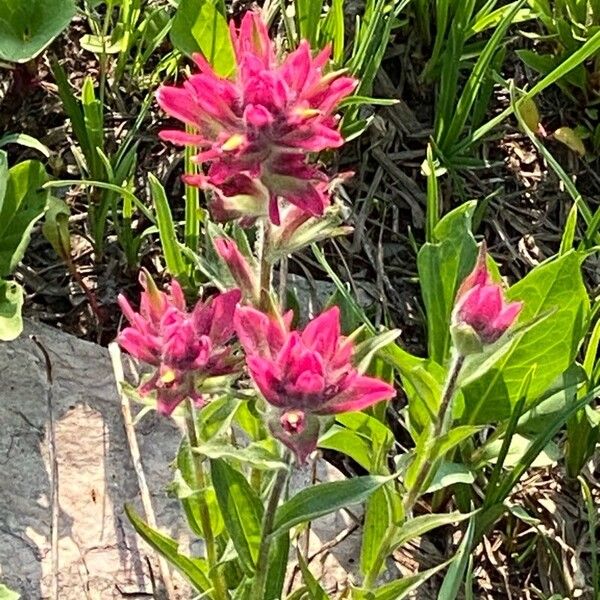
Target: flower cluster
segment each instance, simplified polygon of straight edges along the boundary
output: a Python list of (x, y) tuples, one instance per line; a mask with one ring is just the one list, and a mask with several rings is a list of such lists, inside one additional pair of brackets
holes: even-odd
[(121, 294), (118, 299), (122, 310), (130, 325), (121, 332), (117, 339), (122, 348), (138, 359), (154, 367), (154, 371), (150, 379), (141, 385), (139, 390), (143, 395), (156, 391), (159, 412), (168, 416), (187, 397), (199, 404), (203, 401), (196, 388), (198, 381), (208, 377), (232, 373), (237, 365), (232, 355), (229, 343), (234, 334), (233, 319), (235, 308), (240, 298), (240, 290), (233, 290), (216, 296), (205, 302), (198, 302), (191, 312), (187, 311), (183, 292), (177, 281), (172, 281), (170, 294), (159, 291), (150, 276), (142, 272), (140, 279), (143, 289), (140, 302), (140, 312), (135, 312), (125, 297)]
[(330, 48), (326, 48), (313, 57), (309, 43), (305, 40), (281, 62), (277, 60), (273, 41), (269, 37), (266, 25), (257, 12), (247, 12), (238, 31), (231, 22), (231, 36), (238, 65), (233, 79), (219, 77), (201, 55), (194, 56), (201, 73), (192, 75), (181, 87), (162, 86), (158, 93), (158, 102), (165, 112), (193, 128), (194, 133), (177, 130), (162, 131), (161, 138), (176, 144), (196, 146), (200, 150), (194, 160), (210, 165), (206, 174), (186, 175), (187, 183), (214, 191), (211, 207), (212, 217), (222, 221), (241, 218), (247, 224), (259, 217), (268, 215), (274, 224), (281, 224), (281, 211), (291, 204), (310, 216), (321, 216), (329, 204), (329, 177), (307, 158), (307, 154), (340, 147), (343, 143), (335, 111), (341, 100), (353, 92), (358, 81), (338, 71), (325, 73), (324, 68), (330, 59)]
[(485, 243), (482, 243), (476, 265), (472, 272), (462, 283), (457, 293), (452, 322), (452, 333), (456, 347), (464, 354), (480, 351), (483, 345), (492, 343), (498, 340), (516, 320), (522, 308), (522, 302), (514, 302), (506, 303), (502, 286), (492, 280), (487, 265), (487, 255)]
[(316, 448), (320, 426), (317, 416), (360, 410), (380, 401), (395, 397), (395, 389), (381, 380), (359, 374), (351, 362), (354, 350), (352, 340), (341, 336), (339, 307), (333, 307), (311, 321), (302, 332), (290, 330), (291, 312), (282, 318), (267, 315), (251, 307), (241, 307), (236, 311), (235, 325), (238, 336), (246, 354), (246, 362), (251, 376), (264, 398), (275, 410), (268, 423), (272, 433), (295, 453), (300, 464)]

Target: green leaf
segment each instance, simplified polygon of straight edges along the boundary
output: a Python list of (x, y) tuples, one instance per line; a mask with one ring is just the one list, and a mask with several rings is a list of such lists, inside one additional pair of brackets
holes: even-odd
[(0, 340), (5, 341), (9, 341), (17, 338), (21, 333), (23, 329), (23, 324), (21, 312), (24, 299), (24, 295), (23, 288), (16, 282), (8, 282), (0, 279)]
[(21, 597), (18, 593), (11, 590), (3, 584), (0, 584), (0, 600), (17, 600)]
[(51, 153), (50, 149), (36, 138), (27, 134), (21, 133), (15, 134), (8, 134), (0, 138), (0, 148), (1, 148), (9, 144), (16, 144), (37, 150), (47, 158), (49, 158)]
[(329, 482), (313, 486), (299, 492), (279, 508), (276, 514), (273, 535), (281, 534), (297, 524), (309, 521), (336, 511), (349, 505), (363, 502), (377, 489), (392, 479), (392, 477), (374, 476), (362, 476), (343, 481)]
[(468, 202), (453, 210), (438, 222), (434, 230), (434, 242), (424, 244), (419, 252), (417, 261), (422, 295), (427, 315), (429, 357), (439, 364), (444, 364), (450, 345), (450, 320), (456, 293), (461, 282), (470, 272), (474, 264), (477, 252), (477, 245), (471, 231), (471, 225), (476, 203)]
[(429, 483), (426, 490), (422, 493), (431, 493), (459, 483), (468, 484), (472, 484), (475, 480), (473, 472), (463, 464), (450, 462), (442, 460), (437, 468), (433, 477)]
[(254, 572), (261, 539), (263, 507), (261, 501), (242, 474), (230, 466), (223, 459), (215, 459), (210, 461), (211, 465), (211, 476), (225, 525), (238, 554), (242, 568), (250, 577)]
[(382, 586), (373, 592), (369, 592), (365, 590), (356, 590), (357, 600), (401, 600), (417, 589), (426, 581), (431, 577), (448, 566), (450, 560), (437, 566), (411, 576), (407, 576)]
[(308, 592), (308, 598), (311, 600), (329, 600), (329, 597), (322, 588), (311, 572), (307, 563), (299, 551), (297, 554), (299, 564), (302, 574), (303, 580)]
[(228, 430), (239, 406), (241, 401), (234, 397), (228, 395), (212, 401), (199, 412), (198, 432), (200, 439), (204, 442), (208, 441), (220, 435)]
[(523, 309), (519, 319), (522, 324), (541, 319), (521, 335), (516, 336), (515, 341), (488, 372), (462, 388), (464, 399), (463, 423), (484, 424), (508, 418), (516, 404), (521, 383), (531, 368), (537, 366), (536, 371), (527, 395), (526, 408), (532, 405), (571, 364), (575, 358), (585, 331), (589, 309), (589, 301), (580, 270), (582, 256), (572, 251), (538, 266), (519, 282), (510, 288), (506, 294), (509, 301), (519, 300), (523, 302)]
[(345, 428), (334, 425), (325, 432), (320, 438), (317, 447), (337, 451), (347, 455), (355, 461), (367, 471), (371, 471), (373, 466), (372, 455), (372, 444), (355, 432)]
[(176, 14), (173, 21), (170, 33), (171, 41), (176, 48), (186, 54), (202, 53), (218, 74), (225, 77), (231, 75), (235, 69), (235, 56), (222, 0), (180, 0)]
[(201, 444), (197, 451), (211, 459), (226, 459), (239, 461), (240, 463), (247, 464), (257, 469), (268, 470), (284, 469), (288, 466), (282, 461), (277, 453), (275, 444), (272, 444), (273, 448), (266, 447), (271, 440), (267, 440), (267, 442), (254, 442), (245, 447), (239, 448), (232, 446), (230, 442), (224, 441), (213, 441)]
[(76, 12), (74, 0), (29, 0), (25, 1), (15, 0), (0, 0), (0, 59), (12, 62), (27, 62), (35, 57), (45, 48), (66, 28)]
[(170, 207), (168, 201), (164, 188), (158, 179), (150, 172), (148, 178), (152, 197), (155, 207), (157, 224), (159, 229), (160, 242), (162, 247), (167, 268), (170, 274), (175, 278), (180, 278), (185, 274), (186, 270), (185, 262), (180, 248), (178, 243), (176, 230)]
[(67, 204), (61, 199), (50, 197), (48, 203), (48, 209), (45, 215), (42, 230), (44, 237), (48, 240), (59, 257), (66, 261), (70, 258), (71, 252), (71, 247), (69, 231), (69, 220), (70, 210)]
[(360, 558), (360, 568), (363, 575), (371, 572), (383, 550), (386, 534), (390, 527), (394, 527), (394, 520), (390, 503), (390, 499), (385, 485), (376, 490), (368, 500), (366, 504)]
[(397, 329), (382, 332), (374, 336), (370, 336), (366, 339), (355, 346), (355, 351), (353, 356), (353, 360), (359, 373), (365, 373), (374, 357), (380, 350), (389, 345), (397, 339), (401, 332)]
[[(10, 274), (24, 255), (30, 239), (31, 232), (36, 222), (40, 219), (44, 212), (48, 198), (49, 192), (40, 188), (48, 178), (44, 167), (39, 161), (29, 160), (17, 164), (9, 170), (7, 179), (0, 184), (0, 277)], [(0, 151), (0, 180), (3, 179), (3, 171), (5, 167), (5, 153)], [(4, 193), (2, 196), (2, 189), (5, 185)]]
[(190, 582), (196, 590), (203, 592), (211, 588), (212, 586), (207, 576), (205, 563), (202, 560), (191, 558), (178, 552), (178, 543), (170, 537), (155, 530), (145, 523), (129, 505), (125, 505), (125, 511), (130, 521), (137, 532), (148, 544), (168, 560), (170, 564), (182, 573)]
[(294, 1), (296, 19), (298, 26), (299, 35), (300, 39), (306, 39), (313, 47), (317, 45), (317, 37), (323, 4), (323, 0), (296, 0)]
[(87, 51), (100, 55), (105, 54), (115, 54), (122, 51), (122, 37), (113, 41), (112, 36), (108, 35), (104, 36), (100, 35), (85, 34), (79, 39), (80, 46)]
[(475, 521), (473, 518), (469, 523), (468, 527), (458, 551), (454, 557), (437, 596), (437, 600), (456, 600), (461, 586), (465, 579), (465, 574), (470, 555), (475, 529)]
[[(530, 446), (532, 442), (532, 438), (518, 434), (514, 434), (510, 442), (506, 456), (503, 465), (506, 467), (513, 467), (520, 462)], [(557, 444), (551, 441), (546, 446), (537, 456), (530, 466), (540, 468), (547, 467), (557, 463), (563, 454)], [(503, 439), (499, 439), (485, 446), (481, 458), (493, 464), (501, 451)]]
[(283, 589), (287, 571), (290, 543), (289, 534), (279, 536), (272, 542), (269, 554), (269, 562), (267, 579), (265, 587), (265, 600), (278, 600), (283, 597)]
[(182, 439), (177, 456), (177, 468), (174, 481), (171, 487), (176, 493), (183, 507), (188, 523), (195, 534), (202, 538), (206, 535), (202, 525), (201, 512), (203, 508), (201, 504), (201, 494), (208, 510), (213, 535), (218, 536), (224, 529), (224, 521), (219, 509), (214, 488), (196, 489), (195, 473), (192, 453), (187, 439)]
[(392, 550), (393, 550), (410, 541), (425, 534), (434, 529), (447, 525), (461, 522), (471, 517), (474, 513), (451, 512), (446, 514), (428, 514), (409, 519), (403, 526), (399, 528), (392, 542)]

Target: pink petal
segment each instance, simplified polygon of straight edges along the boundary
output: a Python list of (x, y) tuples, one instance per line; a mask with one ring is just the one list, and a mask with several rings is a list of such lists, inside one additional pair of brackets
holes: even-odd
[(279, 371), (276, 365), (271, 361), (255, 355), (247, 357), (247, 365), (253, 380), (262, 394), (268, 402), (274, 406), (283, 407), (287, 405), (288, 399), (280, 394), (281, 386), (279, 379)]
[(197, 106), (187, 90), (180, 88), (166, 86), (162, 86), (157, 93), (157, 100), (160, 107), (168, 114), (186, 123), (199, 127), (201, 123), (198, 117)]
[(523, 306), (523, 302), (514, 302), (506, 305), (496, 318), (494, 320), (492, 324), (493, 328), (502, 332), (506, 331), (515, 321)]
[(137, 359), (152, 365), (156, 365), (159, 363), (155, 345), (152, 340), (143, 335), (135, 329), (131, 328), (126, 328), (118, 335), (117, 340), (118, 344), (126, 351)]
[(209, 335), (214, 344), (220, 345), (229, 340), (233, 334), (234, 330), (234, 315), (236, 311), (236, 307), (241, 298), (241, 293), (239, 289), (235, 289), (218, 295), (212, 299), (213, 317)]
[(263, 106), (259, 104), (258, 105), (250, 104), (244, 109), (244, 120), (246, 124), (258, 128), (262, 128), (273, 123), (274, 119), (273, 115)]
[(271, 358), (273, 354), (268, 338), (271, 325), (269, 317), (263, 313), (251, 307), (238, 307), (234, 316), (234, 326), (240, 342), (247, 356), (256, 355)]
[(325, 381), (323, 376), (313, 372), (307, 371), (301, 373), (294, 383), (293, 388), (295, 392), (308, 395), (324, 393), (325, 385)]
[(302, 333), (302, 341), (308, 347), (319, 353), (327, 360), (331, 359), (337, 348), (340, 338), (341, 331), (340, 326), (340, 312), (339, 307), (333, 306), (309, 322)]
[(392, 399), (396, 394), (395, 389), (390, 385), (378, 379), (371, 377), (357, 375), (351, 379), (349, 386), (331, 400), (325, 405), (314, 411), (317, 414), (333, 414), (361, 410), (378, 402)]
[(163, 130), (159, 132), (159, 137), (163, 140), (174, 144), (183, 146), (188, 145), (197, 146), (201, 146), (206, 143), (206, 139), (200, 135), (188, 133), (182, 130)]

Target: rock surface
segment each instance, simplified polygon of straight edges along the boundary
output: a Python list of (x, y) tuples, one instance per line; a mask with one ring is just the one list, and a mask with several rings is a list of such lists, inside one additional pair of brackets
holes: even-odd
[[(59, 508), (59, 547), (58, 560), (59, 600), (97, 600), (130, 597), (165, 598), (164, 594), (154, 591), (150, 573), (159, 574), (148, 547), (136, 536), (124, 513), (124, 503), (131, 503), (141, 512), (139, 493), (122, 422), (120, 406), (107, 350), (40, 324), (27, 323), (25, 334), (13, 342), (0, 345), (0, 581), (21, 593), (23, 600), (40, 600), (52, 597), (51, 505), (52, 469), (50, 462), (50, 413), (53, 419)], [(168, 496), (165, 489), (171, 478), (170, 466), (181, 435), (175, 423), (151, 412), (142, 419), (136, 430), (159, 527), (188, 546), (190, 542), (177, 500)], [(349, 572), (356, 572), (359, 549), (355, 518), (347, 511), (317, 520), (311, 529), (308, 550), (312, 570), (333, 597), (348, 584)], [(320, 459), (314, 471), (311, 467), (295, 472), (291, 485), (292, 493), (314, 482), (341, 478), (342, 474)], [(42, 354), (30, 338), (33, 333), (46, 349), (52, 364), (53, 386), (48, 385)], [(192, 597), (184, 585), (176, 580), (177, 600)], [(301, 583), (297, 571), (291, 562), (289, 590)]]
[[(123, 507), (130, 501), (140, 510), (137, 482), (134, 475), (122, 422), (120, 406), (108, 354), (105, 349), (41, 325), (28, 323), (24, 334), (16, 342), (0, 344), (0, 481), (0, 580), (20, 593), (25, 600), (36, 600), (49, 597), (52, 583), (52, 558), (50, 533), (52, 518), (51, 495), (52, 483), (49, 446), (49, 418), (51, 409), (55, 425), (55, 446), (59, 508), (59, 596), (61, 600), (76, 600), (122, 598), (121, 592), (152, 592), (147, 552), (128, 523)], [(167, 496), (164, 485), (170, 481), (169, 463), (176, 451), (179, 435), (175, 424), (152, 413), (143, 419), (137, 431), (153, 503), (159, 525), (176, 537), (185, 530), (180, 524), (178, 501)], [(48, 384), (42, 355), (30, 337), (34, 333), (49, 354), (54, 382), (51, 388)]]

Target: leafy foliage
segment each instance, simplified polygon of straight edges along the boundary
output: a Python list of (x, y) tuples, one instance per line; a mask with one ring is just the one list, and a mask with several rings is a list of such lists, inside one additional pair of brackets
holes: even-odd
[(66, 28), (76, 12), (75, 0), (54, 0), (50, 2), (43, 0), (28, 0), (24, 2), (17, 0), (0, 0), (0, 59), (12, 62), (26, 62), (34, 58), (45, 48)]

